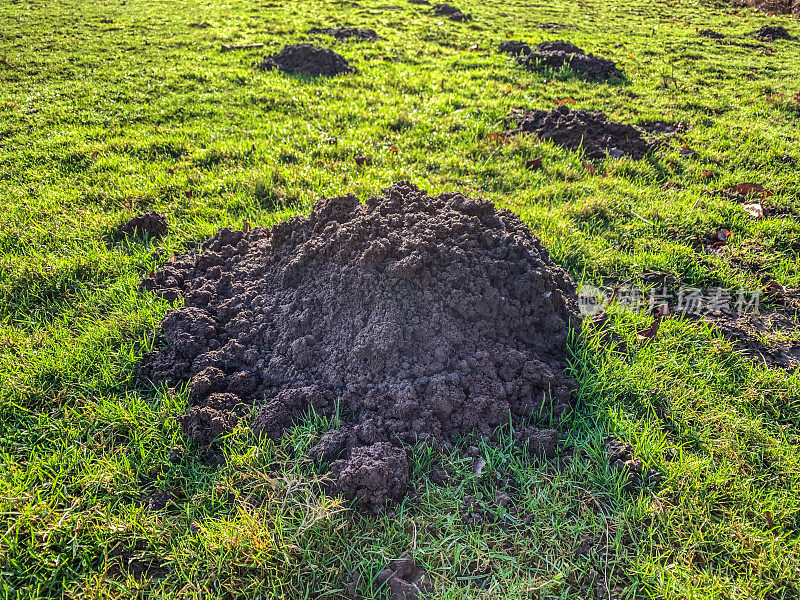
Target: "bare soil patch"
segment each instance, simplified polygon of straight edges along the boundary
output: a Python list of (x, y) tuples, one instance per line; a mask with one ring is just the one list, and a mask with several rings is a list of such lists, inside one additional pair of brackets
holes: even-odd
[(156, 212), (146, 212), (135, 216), (128, 221), (117, 228), (116, 232), (119, 237), (157, 239), (163, 237), (168, 231), (169, 227), (165, 216)]
[(277, 69), (285, 73), (309, 76), (334, 76), (357, 71), (354, 67), (350, 66), (345, 58), (332, 50), (309, 44), (303, 43), (285, 46), (279, 53), (268, 57), (256, 65), (259, 69)]
[(558, 71), (565, 67), (580, 77), (590, 80), (602, 80), (614, 78), (620, 78), (624, 75), (617, 67), (615, 61), (590, 54), (586, 54), (585, 51), (571, 43), (563, 40), (541, 42), (530, 52), (517, 55), (517, 62), (525, 68), (532, 71), (541, 71), (547, 69)]
[(376, 41), (384, 38), (380, 37), (375, 30), (362, 28), (348, 27), (341, 27), (339, 28), (313, 28), (308, 31), (309, 34), (316, 35), (329, 35), (340, 41), (348, 40), (365, 41)]
[(555, 143), (571, 150), (583, 149), (586, 157), (592, 159), (630, 157), (636, 159), (642, 158), (651, 148), (639, 129), (631, 125), (609, 121), (601, 111), (572, 111), (564, 104), (550, 111), (542, 110), (522, 110), (515, 112), (514, 117), (518, 126), (514, 133), (532, 133), (544, 140), (551, 140)]
[(568, 328), (579, 323), (577, 297), (570, 279), (515, 214), (454, 192), (432, 197), (409, 183), (398, 183), (362, 204), (353, 195), (320, 200), (308, 217), (297, 217), (270, 228), (253, 228), (246, 232), (222, 229), (197, 252), (174, 257), (141, 285), (169, 299), (184, 298), (185, 306), (169, 311), (160, 325), (167, 344), (144, 359), (139, 375), (149, 381), (174, 385), (189, 382), (191, 409), (179, 420), (186, 437), (204, 445), (233, 430), (251, 404), (260, 407), (251, 427), (258, 435), (277, 438), (296, 420), (312, 410), (332, 417), (339, 409), (341, 428), (324, 436), (310, 454), (321, 461), (329, 462), (339, 490), (361, 506), (375, 510), (404, 494), (409, 470), (404, 447), (422, 442), (448, 448), (460, 436), (470, 435), (493, 441), (497, 428), (513, 419), (520, 443), (539, 456), (553, 455), (554, 436), (530, 425), (559, 419), (571, 410), (575, 381), (565, 376)]

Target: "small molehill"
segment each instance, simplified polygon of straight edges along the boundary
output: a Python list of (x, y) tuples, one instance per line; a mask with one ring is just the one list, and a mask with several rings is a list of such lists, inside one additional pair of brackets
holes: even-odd
[(309, 76), (333, 76), (357, 71), (354, 67), (350, 66), (345, 58), (332, 50), (305, 43), (285, 46), (279, 53), (266, 58), (255, 66), (262, 69), (277, 69), (285, 73)]
[(778, 25), (765, 25), (752, 33), (753, 36), (764, 41), (773, 41), (779, 39), (792, 40), (793, 38), (785, 27)]
[(609, 121), (601, 111), (573, 111), (563, 105), (550, 111), (542, 110), (528, 110), (518, 111), (514, 116), (519, 128), (512, 133), (535, 133), (540, 139), (547, 140), (571, 150), (583, 150), (587, 158), (593, 159), (630, 157), (636, 159), (642, 158), (651, 148), (639, 129), (630, 125)]
[(698, 35), (712, 39), (724, 39), (725, 35), (716, 31), (709, 29), (703, 29), (698, 31)]
[(499, 44), (498, 48), (500, 52), (506, 53), (514, 56), (518, 56), (530, 54), (532, 50), (530, 46), (527, 42), (516, 40), (509, 40)]
[(117, 228), (116, 232), (119, 237), (134, 238), (142, 238), (157, 239), (163, 237), (168, 231), (169, 227), (165, 216), (159, 213), (150, 211), (135, 216), (128, 221)]
[(520, 53), (517, 57), (517, 62), (525, 68), (536, 72), (548, 69), (556, 71), (566, 68), (580, 77), (590, 80), (602, 80), (623, 77), (622, 73), (617, 67), (614, 61), (591, 54), (586, 54), (585, 51), (571, 43), (563, 40), (541, 42), (535, 49), (527, 53)]
[(439, 16), (444, 16), (453, 21), (460, 22), (473, 19), (471, 15), (464, 13), (458, 8), (448, 4), (437, 4), (433, 6), (433, 14)]
[(339, 28), (312, 28), (307, 32), (312, 35), (329, 35), (340, 41), (350, 40), (363, 41), (374, 41), (384, 39), (378, 35), (376, 31), (372, 29), (368, 29), (351, 27), (341, 27)]
[(535, 427), (558, 421), (571, 411), (575, 381), (565, 375), (567, 337), (580, 321), (574, 284), (515, 214), (454, 192), (433, 197), (408, 183), (398, 183), (362, 204), (354, 195), (320, 200), (307, 217), (296, 217), (270, 228), (258, 227), (243, 231), (221, 230), (198, 251), (174, 257), (142, 285), (168, 299), (182, 298), (185, 305), (168, 312), (160, 325), (166, 345), (144, 358), (139, 375), (149, 381), (176, 386), (188, 382), (190, 409), (179, 419), (184, 436), (203, 445), (234, 431), (254, 404), (257, 414), (249, 426), (257, 436), (278, 440), (291, 425), (311, 413), (331, 417), (340, 414), (341, 426), (324, 434), (309, 454), (314, 460), (328, 465), (337, 490), (365, 509), (375, 510), (404, 496), (410, 476), (407, 448), (423, 442), (444, 450), (465, 435), (495, 442), (499, 428), (513, 422), (517, 444), (543, 459), (555, 455), (557, 432)]

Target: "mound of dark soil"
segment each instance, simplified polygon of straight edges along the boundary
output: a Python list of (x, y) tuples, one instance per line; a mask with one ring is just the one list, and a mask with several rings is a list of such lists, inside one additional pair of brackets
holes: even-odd
[(582, 148), (589, 159), (598, 159), (607, 157), (618, 158), (626, 156), (636, 159), (644, 157), (650, 147), (638, 129), (630, 125), (609, 121), (601, 111), (573, 111), (563, 105), (550, 111), (540, 110), (518, 111), (515, 116), (519, 128), (512, 133), (532, 133), (544, 140), (551, 140), (556, 144), (572, 150)]
[(144, 379), (176, 385), (189, 381), (190, 411), (180, 422), (187, 437), (204, 444), (230, 431), (242, 416), (241, 403), (260, 406), (251, 428), (261, 436), (276, 438), (307, 412), (331, 416), (340, 408), (342, 427), (324, 435), (310, 453), (314, 459), (332, 463), (331, 471), (340, 491), (366, 508), (376, 508), (403, 495), (408, 482), (408, 464), (403, 446), (424, 442), (443, 448), (465, 434), (493, 440), (497, 429), (514, 418), (518, 440), (534, 454), (552, 455), (552, 433), (527, 426), (531, 419), (556, 420), (570, 410), (575, 382), (565, 376), (567, 331), (579, 321), (574, 285), (515, 214), (453, 192), (432, 198), (409, 183), (397, 183), (362, 205), (354, 195), (320, 200), (308, 217), (297, 217), (270, 228), (255, 228), (245, 232), (222, 229), (197, 252), (174, 257), (141, 285), (169, 299), (185, 298), (185, 306), (169, 311), (160, 325), (167, 345), (146, 357), (139, 371)]
[(437, 4), (433, 6), (433, 13), (438, 16), (447, 16), (450, 20), (459, 22), (462, 21), (466, 21), (472, 19), (472, 16), (464, 13), (459, 9), (449, 4)]
[(580, 77), (591, 80), (601, 80), (622, 77), (622, 73), (617, 67), (615, 61), (590, 54), (586, 54), (583, 50), (571, 43), (561, 40), (541, 42), (534, 51), (518, 56), (517, 61), (525, 68), (532, 71), (541, 71), (547, 69), (557, 71), (565, 67), (572, 71)]
[(135, 216), (125, 223), (119, 226), (116, 231), (117, 235), (121, 237), (142, 238), (146, 238), (155, 239), (163, 237), (168, 231), (168, 224), (165, 216), (156, 212), (146, 212)]
[(323, 48), (310, 44), (303, 43), (285, 46), (279, 53), (266, 58), (256, 66), (260, 69), (278, 69), (286, 73), (310, 76), (333, 76), (356, 71), (356, 69), (348, 64), (345, 58), (330, 49)]
[(366, 29), (350, 27), (343, 27), (339, 28), (313, 28), (308, 31), (309, 34), (316, 35), (322, 34), (331, 36), (338, 40), (376, 41), (384, 38), (380, 37), (373, 29)]
[(714, 39), (724, 39), (725, 35), (710, 29), (705, 29), (698, 31), (698, 35), (709, 38)]
[(789, 40), (793, 39), (789, 32), (782, 26), (779, 25), (775, 26), (765, 25), (752, 33), (753, 36), (759, 39), (767, 41), (773, 41), (777, 39), (784, 39)]
[(500, 52), (508, 53), (513, 56), (518, 56), (532, 53), (532, 50), (529, 44), (523, 41), (509, 40), (499, 44), (498, 48)]

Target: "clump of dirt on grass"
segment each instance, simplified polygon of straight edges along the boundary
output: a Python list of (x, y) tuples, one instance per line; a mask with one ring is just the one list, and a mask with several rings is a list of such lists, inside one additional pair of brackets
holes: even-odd
[(591, 80), (602, 80), (622, 77), (622, 73), (617, 67), (614, 61), (591, 54), (586, 54), (585, 51), (571, 43), (563, 40), (556, 40), (539, 43), (534, 50), (528, 53), (520, 54), (517, 58), (517, 62), (525, 68), (532, 71), (541, 71), (547, 69), (557, 71), (565, 67), (580, 77)]
[(144, 238), (157, 239), (163, 237), (168, 231), (169, 227), (165, 216), (159, 213), (150, 211), (135, 216), (128, 221), (117, 228), (116, 233), (119, 237), (136, 238)]
[(169, 311), (160, 325), (167, 344), (144, 359), (139, 376), (156, 383), (188, 384), (191, 409), (180, 421), (185, 436), (203, 444), (230, 431), (242, 416), (241, 403), (259, 407), (251, 428), (260, 435), (278, 439), (293, 422), (313, 410), (317, 415), (340, 415), (341, 427), (324, 435), (310, 455), (333, 463), (332, 474), (341, 492), (365, 508), (376, 509), (406, 492), (408, 464), (404, 447), (424, 442), (445, 449), (461, 436), (470, 435), (493, 441), (499, 428), (513, 419), (519, 442), (541, 457), (552, 454), (550, 433), (532, 426), (538, 422), (556, 422), (570, 411), (575, 381), (565, 376), (567, 335), (580, 321), (573, 282), (515, 214), (454, 192), (432, 197), (405, 181), (362, 203), (354, 195), (319, 200), (308, 217), (296, 217), (270, 228), (258, 227), (245, 231), (222, 229), (198, 251), (174, 257), (141, 285), (169, 299), (184, 298), (185, 306)]
[(256, 65), (259, 69), (278, 69), (284, 73), (312, 76), (336, 76), (344, 73), (355, 72), (355, 68), (349, 65), (345, 58), (332, 50), (305, 43), (285, 46), (279, 53), (268, 57)]
[(714, 30), (708, 29), (703, 29), (698, 31), (698, 35), (712, 39), (724, 39), (725, 35), (721, 33)]
[(793, 38), (785, 27), (778, 25), (765, 25), (752, 33), (753, 36), (764, 41), (772, 41), (779, 39), (792, 40)]
[(308, 31), (309, 34), (316, 35), (328, 35), (333, 37), (338, 40), (376, 41), (384, 38), (380, 37), (375, 30), (362, 28), (348, 27), (343, 27), (339, 28), (313, 28)]
[(567, 106), (561, 105), (551, 111), (541, 110), (517, 110), (514, 115), (518, 128), (512, 133), (534, 133), (541, 139), (547, 140), (571, 150), (583, 149), (586, 157), (591, 159), (630, 157), (636, 159), (642, 158), (649, 150), (650, 146), (636, 127), (608, 120), (601, 111), (572, 111)]
[(464, 13), (458, 8), (448, 4), (437, 4), (433, 6), (433, 14), (440, 16), (445, 16), (450, 20), (458, 22), (470, 20), (473, 19), (471, 15)]
[(515, 40), (509, 40), (499, 44), (498, 48), (500, 52), (506, 53), (515, 56), (530, 54), (532, 50), (530, 46), (527, 42)]
[(386, 586), (390, 592), (392, 600), (414, 600), (432, 595), (435, 589), (424, 570), (420, 568), (408, 553), (405, 553), (398, 558), (390, 562), (388, 566), (379, 573), (376, 579), (377, 586)]

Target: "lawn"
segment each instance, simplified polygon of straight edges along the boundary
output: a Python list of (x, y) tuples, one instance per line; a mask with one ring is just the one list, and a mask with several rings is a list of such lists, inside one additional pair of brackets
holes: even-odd
[[(318, 493), (320, 473), (303, 456), (329, 424), (311, 417), (276, 444), (240, 428), (222, 442), (225, 464), (187, 446), (174, 417), (186, 410), (186, 390), (149, 387), (136, 379), (137, 363), (158, 341), (158, 325), (170, 303), (138, 290), (139, 281), (173, 254), (193, 247), (223, 226), (270, 225), (310, 210), (316, 199), (353, 192), (363, 200), (396, 181), (408, 180), (433, 193), (456, 190), (517, 212), (576, 281), (600, 287), (624, 282), (649, 292), (654, 285), (730, 290), (800, 289), (800, 39), (760, 42), (749, 34), (764, 24), (781, 24), (800, 38), (798, 21), (712, 2), (457, 0), (471, 21), (453, 22), (407, 0), (227, 2), (148, 0), (5, 0), (0, 7), (0, 590), (5, 598), (389, 598), (375, 578), (388, 561), (407, 551), (435, 582), (438, 598), (529, 598), (800, 599), (800, 384), (796, 370), (774, 368), (741, 353), (709, 323), (676, 315), (663, 319), (655, 338), (636, 336), (653, 321), (648, 312), (613, 302), (603, 328), (587, 323), (571, 346), (573, 374), (581, 384), (575, 415), (562, 431), (562, 455), (549, 463), (523, 455), (510, 444), (477, 444), (486, 466), (475, 470), (469, 439), (445, 457), (413, 452), (413, 494), (376, 517), (360, 514), (342, 500)], [(574, 109), (596, 108), (624, 123), (684, 122), (686, 130), (640, 160), (593, 161), (532, 136), (505, 137), (514, 107), (553, 109), (557, 99)], [(526, 72), (496, 49), (506, 39), (569, 41), (616, 62), (626, 75), (622, 81), (587, 82), (567, 72)], [(359, 73), (316, 79), (254, 69), (253, 64), (291, 42), (313, 41), (343, 54)], [(633, 487), (609, 464), (603, 441), (610, 436), (624, 441), (661, 480)], [(114, 228), (146, 209), (167, 214), (170, 233), (158, 242), (118, 238)], [(374, 28), (385, 40), (345, 43), (306, 33), (309, 28), (341, 25)], [(746, 182), (762, 184), (768, 216), (756, 219), (723, 189)], [(724, 252), (707, 253), (708, 233), (733, 232)], [(451, 477), (438, 486), (427, 475), (439, 460)], [(263, 43), (262, 49), (222, 52), (221, 45)], [(800, 340), (796, 327), (775, 333), (782, 341)], [(763, 296), (761, 311), (776, 309), (781, 300)], [(725, 33), (724, 41), (697, 34), (703, 28)]]

